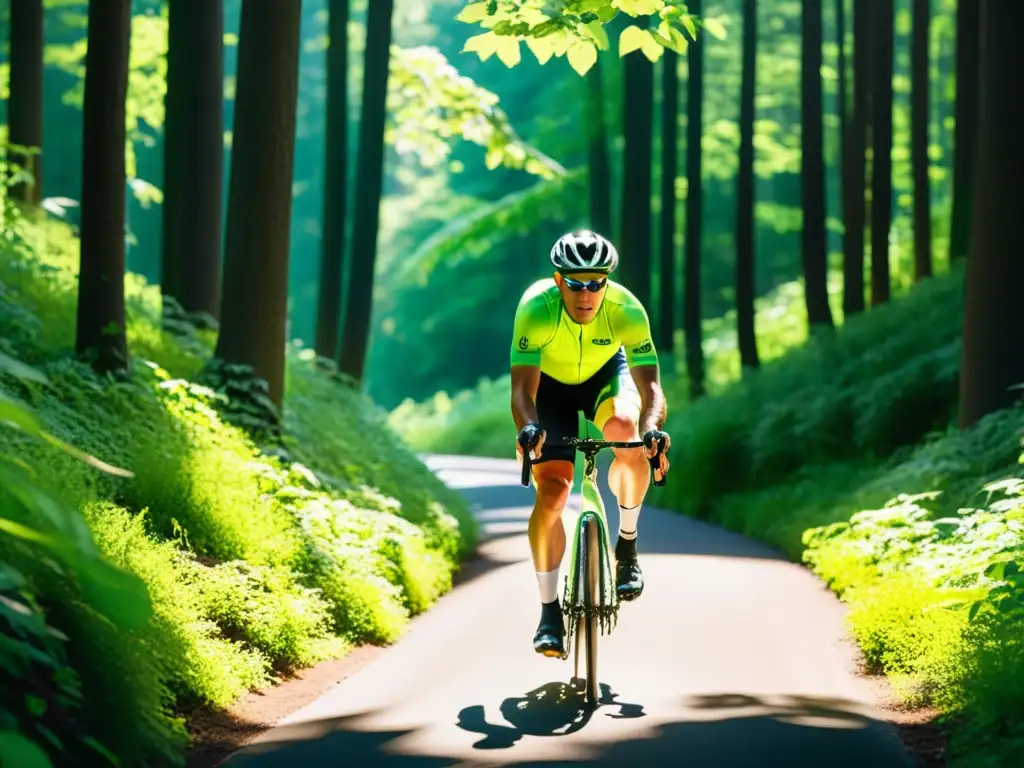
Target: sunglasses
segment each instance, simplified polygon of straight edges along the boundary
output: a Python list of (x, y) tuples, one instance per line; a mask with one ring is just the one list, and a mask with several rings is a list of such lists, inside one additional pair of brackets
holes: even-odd
[(579, 292), (585, 289), (592, 293), (596, 293), (602, 290), (605, 286), (607, 282), (607, 278), (597, 279), (584, 282), (567, 277), (563, 275), (563, 281), (570, 291), (575, 292)]

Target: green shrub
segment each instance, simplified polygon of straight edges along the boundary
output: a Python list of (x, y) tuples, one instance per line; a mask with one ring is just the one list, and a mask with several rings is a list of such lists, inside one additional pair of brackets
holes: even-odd
[[(269, 685), (280, 673), (344, 653), (355, 641), (390, 642), (400, 636), (410, 617), (427, 609), (451, 586), (452, 573), (475, 541), (476, 527), (464, 498), (444, 486), (390, 430), (380, 409), (293, 349), (288, 352), (288, 391), (280, 446), (272, 450), (226, 420), (222, 395), (195, 383), (212, 349), (212, 334), (177, 321), (162, 329), (160, 291), (137, 276), (126, 277), (132, 376), (121, 380), (98, 376), (72, 356), (78, 244), (61, 224), (29, 227), (19, 218), (5, 220), (6, 239), (0, 240), (0, 422), (13, 422), (23, 429), (0, 426), (0, 507), (7, 516), (12, 494), (26, 494), (18, 524), (53, 535), (62, 557), (71, 557), (62, 543), (69, 536), (83, 551), (67, 562), (42, 556), (44, 544), (10, 538), (0, 524), (0, 558), (25, 579), (16, 601), (35, 616), (36, 653), (19, 644), (22, 661), (40, 656), (42, 668), (4, 664), (15, 675), (0, 677), (4, 697), (25, 702), (14, 722), (0, 710), (0, 759), (5, 763), (34, 749), (52, 749), (42, 727), (60, 720), (54, 735), (71, 755), (106, 749), (127, 765), (179, 764), (186, 735), (181, 714), (197, 705), (227, 706), (246, 690)], [(60, 678), (60, 700), (40, 714), (38, 702), (23, 695), (47, 673)], [(0, 615), (0, 652), (7, 650), (17, 631), (7, 614)], [(47, 623), (66, 638), (57, 644), (45, 634)], [(20, 361), (35, 363), (37, 370), (23, 376)], [(124, 600), (110, 600), (107, 593), (116, 587)], [(131, 472), (97, 472), (109, 465)], [(38, 440), (39, 428), (56, 437)]]

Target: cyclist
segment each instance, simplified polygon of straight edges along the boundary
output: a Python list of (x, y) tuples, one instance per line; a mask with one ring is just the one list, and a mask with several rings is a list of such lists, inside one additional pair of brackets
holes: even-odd
[(561, 515), (573, 484), (575, 447), (560, 444), (577, 434), (580, 410), (610, 441), (638, 441), (643, 434), (644, 448), (617, 449), (607, 477), (619, 506), (619, 531), (615, 548), (617, 593), (622, 601), (638, 599), (645, 587), (637, 556), (637, 521), (650, 481), (650, 458), (662, 444), (658, 481), (668, 469), (669, 436), (661, 430), (668, 410), (659, 378), (658, 360), (646, 311), (634, 294), (608, 278), (618, 265), (618, 252), (609, 240), (590, 230), (577, 230), (558, 238), (550, 253), (555, 275), (533, 283), (522, 295), (515, 314), (510, 358), (512, 414), (518, 431), (517, 452), (529, 449), (537, 493), (528, 531), (542, 606), (533, 646), (538, 653), (555, 657), (564, 653), (564, 626), (558, 592), (559, 566), (567, 544)]

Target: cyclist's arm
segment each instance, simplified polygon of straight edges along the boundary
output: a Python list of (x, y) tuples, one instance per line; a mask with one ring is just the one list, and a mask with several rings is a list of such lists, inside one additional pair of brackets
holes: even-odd
[(651, 430), (661, 429), (667, 417), (667, 402), (661, 385), (657, 351), (652, 337), (648, 315), (640, 303), (620, 306), (619, 320), (622, 328), (620, 334), (632, 376), (641, 396), (641, 412), (637, 429), (641, 435)]
[(524, 296), (517, 308), (513, 325), (513, 333), (510, 351), (511, 391), (511, 408), (517, 431), (528, 423), (536, 423), (539, 419), (535, 402), (540, 379), (541, 349), (551, 337), (549, 313), (545, 301)]

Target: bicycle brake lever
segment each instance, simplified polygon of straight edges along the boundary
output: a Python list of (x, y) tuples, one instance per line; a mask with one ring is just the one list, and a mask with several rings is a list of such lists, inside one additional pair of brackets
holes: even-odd
[(660, 468), (660, 457), (664, 450), (664, 445), (662, 441), (658, 441), (658, 450), (654, 457), (648, 458), (652, 473), (652, 481), (654, 485), (660, 487), (665, 485), (666, 478), (665, 478), (664, 474), (660, 480), (657, 479), (657, 472)]

